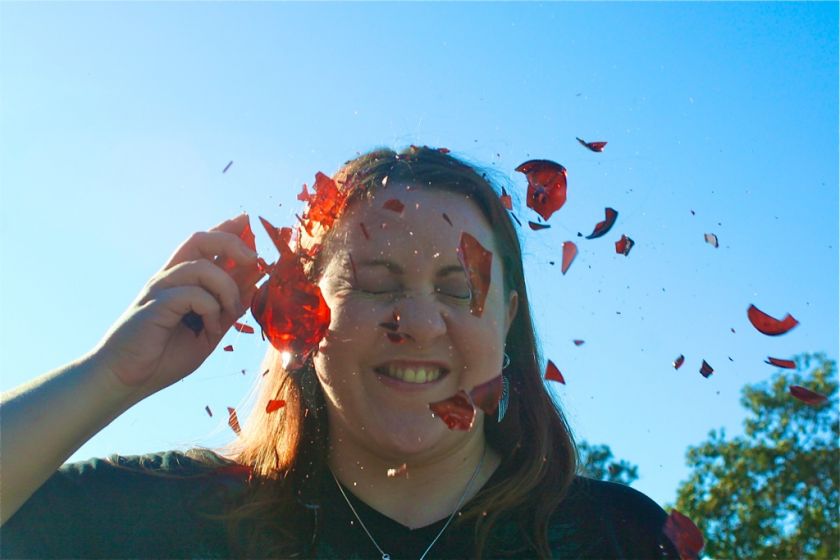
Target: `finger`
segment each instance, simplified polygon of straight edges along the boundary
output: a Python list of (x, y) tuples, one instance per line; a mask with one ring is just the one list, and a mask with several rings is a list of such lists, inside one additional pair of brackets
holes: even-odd
[(214, 261), (218, 258), (230, 258), (239, 266), (256, 266), (257, 254), (251, 249), (236, 234), (224, 231), (195, 232), (177, 249), (164, 266), (163, 270), (167, 270), (183, 262), (205, 259), (209, 261)]
[(178, 264), (156, 277), (147, 287), (148, 297), (153, 298), (158, 291), (180, 286), (200, 286), (215, 297), (218, 301), (225, 313), (233, 317), (238, 317), (241, 313), (244, 306), (241, 300), (240, 288), (229, 274), (207, 260), (202, 260), (187, 262)]
[[(156, 292), (152, 298), (145, 304), (151, 307), (161, 306), (160, 318), (164, 327), (172, 328), (180, 324), (184, 316), (191, 312), (200, 316), (207, 330), (217, 337), (221, 337), (223, 333), (221, 318), (222, 309), (216, 297), (205, 289), (198, 286), (177, 286)], [(182, 329), (187, 327), (182, 325)]]

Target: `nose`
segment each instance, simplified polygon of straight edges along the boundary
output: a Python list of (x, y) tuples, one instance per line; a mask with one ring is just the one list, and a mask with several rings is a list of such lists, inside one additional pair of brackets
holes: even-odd
[(399, 332), (408, 336), (421, 346), (429, 345), (447, 332), (447, 325), (444, 314), (445, 312), (437, 298), (430, 294), (409, 294), (399, 300), (395, 310), (399, 317)]

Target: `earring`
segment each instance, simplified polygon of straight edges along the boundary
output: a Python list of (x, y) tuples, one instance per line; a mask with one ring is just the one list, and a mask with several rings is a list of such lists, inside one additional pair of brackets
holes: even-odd
[(510, 364), (510, 358), (506, 352), (504, 352), (503, 355), (503, 363), (502, 368), (503, 370), (507, 368)]
[(304, 366), (300, 379), (300, 388), (305, 407), (317, 418), (318, 414), (316, 398), (316, 385), (318, 382), (315, 378), (314, 370), (311, 364), (308, 366)]
[(510, 393), (508, 376), (502, 375), (502, 381), (503, 385), (501, 398), (498, 404), (497, 417), (497, 422), (501, 422), (505, 416), (509, 403), (509, 399)]

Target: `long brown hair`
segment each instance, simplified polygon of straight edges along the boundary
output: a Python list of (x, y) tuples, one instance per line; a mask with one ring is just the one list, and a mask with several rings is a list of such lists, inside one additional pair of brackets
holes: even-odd
[[(516, 290), (520, 302), (505, 343), (511, 364), (505, 371), (511, 386), (509, 409), (502, 423), (488, 416), (483, 424), (487, 441), (504, 458), (500, 467), (505, 476), (496, 484), (481, 491), (464, 509), (458, 523), (475, 522), (476, 558), (481, 556), (494, 525), (504, 516), (515, 515), (527, 552), (550, 558), (547, 531), (549, 518), (564, 496), (576, 471), (576, 450), (566, 420), (543, 385), (539, 353), (527, 295), (520, 243), (513, 223), (490, 179), (472, 166), (442, 150), (413, 146), (399, 153), (385, 149), (372, 151), (346, 163), (332, 178), (347, 195), (348, 204), (392, 184), (404, 184), (465, 194), (480, 208), (494, 232), (504, 271), (505, 291)], [(222, 452), (253, 471), (252, 488), (246, 501), (229, 517), (232, 538), (248, 547), (240, 553), (250, 556), (305, 556), (317, 530), (317, 520), (309, 507), (310, 495), (307, 487), (326, 467), (328, 433), (324, 398), (313, 372), (311, 358), (297, 371), (284, 370), (279, 352), (270, 348), (263, 369), (267, 369), (253, 410), (242, 430), (239, 438)], [(330, 254), (326, 252), (314, 260), (307, 271), (315, 282)], [(269, 399), (283, 399), (287, 404), (280, 411), (267, 415), (264, 408)], [(273, 534), (279, 536), (271, 550), (259, 535)]]

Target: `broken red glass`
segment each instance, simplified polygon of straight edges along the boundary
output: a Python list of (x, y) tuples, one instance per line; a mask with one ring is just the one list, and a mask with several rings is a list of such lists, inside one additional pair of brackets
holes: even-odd
[(468, 431), (473, 427), (475, 416), (475, 407), (468, 394), (465, 391), (461, 390), (454, 395), (444, 400), (429, 404), (430, 410), (445, 423), (450, 430), (457, 430)]
[(454, 227), (452, 222), (451, 220), (446, 213), (443, 213), (442, 216), (444, 219), (449, 225)]
[(286, 401), (282, 399), (270, 399), (266, 406), (265, 413), (271, 413), (282, 408), (286, 405)]
[(565, 275), (575, 258), (577, 254), (577, 247), (575, 243), (571, 241), (567, 241), (563, 243), (562, 250), (562, 258), (561, 273)]
[(267, 338), (277, 350), (290, 352), (293, 356), (293, 366), (299, 364), (295, 359), (302, 359), (311, 352), (325, 335), (330, 322), (330, 311), (317, 284), (310, 281), (305, 274), (300, 258), (294, 254), (285, 240), (291, 237), (290, 227), (279, 230), (261, 218), (270, 236), (276, 245), (281, 257), (271, 268), (269, 277), (257, 290), (252, 300), (251, 307), (252, 314), (261, 327), (263, 336)]
[(400, 200), (396, 199), (389, 199), (381, 206), (385, 209), (393, 211), (401, 215), (404, 210), (404, 204)]
[(505, 209), (512, 210), (512, 201), (510, 196), (502, 186), (502, 195), (500, 196), (500, 200)]
[(233, 163), (232, 159), (225, 167), (223, 170), (223, 173), (226, 173), (232, 165)]
[(227, 407), (229, 415), (228, 424), (234, 432), (238, 435), (240, 434), (241, 430), (237, 415), (235, 409), (231, 407)]
[(492, 253), (484, 248), (478, 240), (468, 233), (462, 231), (458, 252), (458, 258), (465, 271), (470, 291), (470, 312), (474, 315), (480, 317), (483, 313), (485, 301), (490, 288), (492, 267)]
[(703, 361), (700, 369), (700, 373), (706, 378), (708, 378), (714, 371), (714, 370), (704, 359)]
[(370, 236), (368, 231), (364, 223), (359, 223), (360, 228), (366, 240), (370, 240)]
[(390, 342), (397, 344), (401, 344), (408, 339), (408, 335), (402, 333), (390, 332), (386, 332), (386, 336)]
[(449, 154), (450, 152), (449, 148), (441, 147), (436, 149), (438, 150), (437, 151), (443, 154)]
[(684, 361), (684, 355), (681, 354), (678, 358), (674, 360), (673, 365), (674, 369), (677, 370), (683, 365)]
[(209, 406), (205, 406), (205, 410), (207, 413), (209, 417), (213, 417), (212, 411), (211, 410)]
[(555, 364), (550, 360), (548, 360), (544, 377), (546, 380), (555, 381), (564, 384), (566, 383), (562, 374)]
[(681, 560), (697, 560), (701, 551), (704, 546), (704, 539), (702, 534), (695, 524), (686, 516), (674, 509), (672, 509), (663, 527), (663, 532), (674, 545), (678, 552)]
[(308, 191), (307, 185), (304, 183), (302, 187), (301, 191), (297, 196), (297, 200), (305, 202), (309, 202), (311, 198), (311, 196), (309, 192)]
[(313, 187), (314, 193), (310, 195), (309, 203), (303, 217), (307, 220), (305, 229), (311, 234), (312, 226), (316, 223), (326, 230), (330, 229), (343, 209), (346, 202), (346, 193), (342, 193), (335, 182), (329, 177), (318, 171)]
[(528, 221), (528, 225), (532, 230), (536, 231), (550, 228), (551, 226), (547, 224), (541, 224), (536, 222), (530, 221)]
[(705, 241), (709, 244), (716, 248), (720, 247), (719, 246), (719, 244), (718, 237), (713, 233), (705, 233), (704, 236)]
[(635, 244), (635, 242), (630, 238), (623, 234), (622, 234), (621, 238), (615, 242), (615, 250), (617, 254), (623, 254), (624, 256), (628, 256), (630, 251)]
[(527, 206), (535, 211), (546, 221), (565, 204), (567, 196), (567, 171), (565, 167), (555, 162), (548, 160), (529, 160), (518, 166), (515, 171), (525, 174), (528, 181), (527, 194)]
[(778, 336), (786, 333), (799, 324), (795, 318), (788, 313), (783, 320), (779, 320), (766, 314), (753, 305), (750, 305), (747, 312), (749, 320), (758, 331), (769, 336)]
[(796, 365), (795, 361), (787, 359), (780, 359), (772, 357), (768, 357), (765, 363), (776, 366), (780, 368), (787, 369), (796, 369)]
[(789, 387), (790, 394), (795, 398), (811, 406), (817, 406), (822, 404), (827, 401), (827, 396), (816, 392), (801, 386), (794, 386)]
[(574, 339), (573, 342), (575, 346), (580, 346), (584, 344), (585, 342), (584, 340), (578, 339)]
[(223, 350), (226, 352), (230, 352), (234, 351), (234, 347), (232, 345), (228, 345), (223, 348)]
[(252, 334), (255, 332), (253, 327), (239, 322), (234, 322), (233, 327), (238, 331), (247, 334)]
[(607, 233), (613, 226), (618, 216), (618, 212), (612, 208), (607, 207), (605, 210), (605, 220), (597, 223), (591, 234), (585, 237), (588, 239), (593, 239), (601, 237)]
[(602, 141), (587, 142), (577, 136), (577, 140), (581, 145), (594, 152), (603, 152), (607, 142)]

